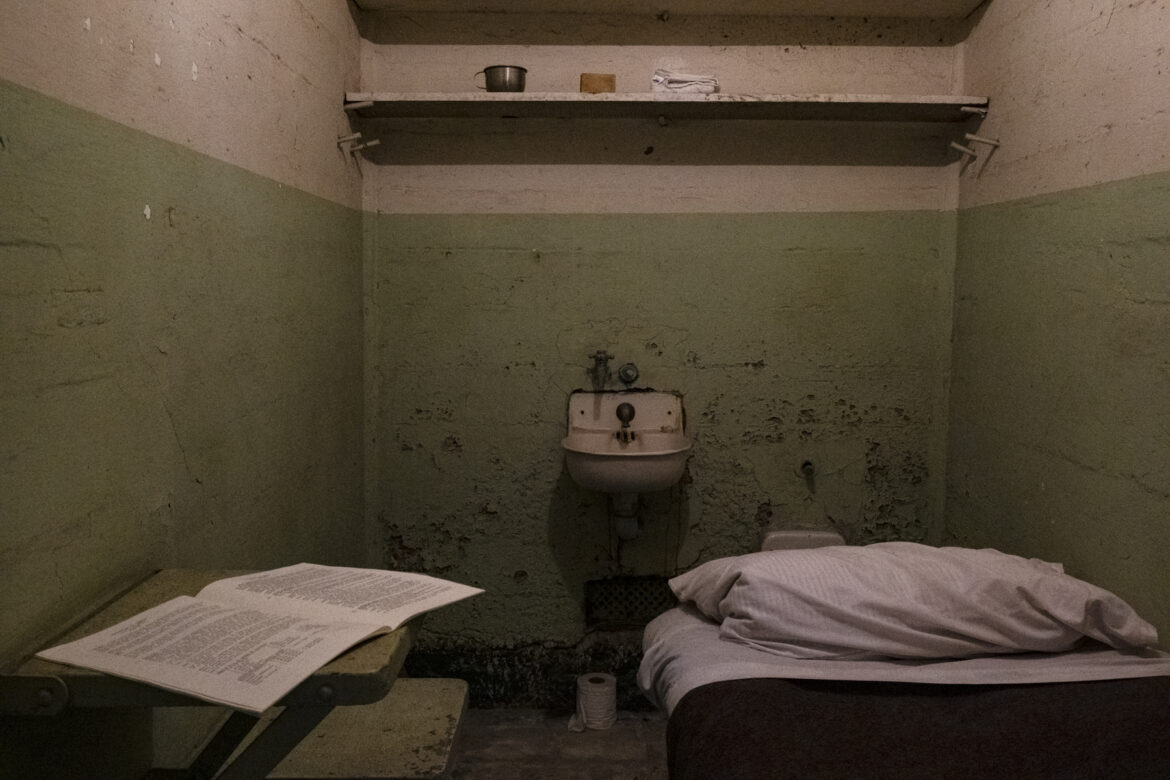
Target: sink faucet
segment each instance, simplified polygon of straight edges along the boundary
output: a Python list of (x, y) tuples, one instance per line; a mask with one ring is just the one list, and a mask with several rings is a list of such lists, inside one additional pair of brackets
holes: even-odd
[(615, 433), (615, 437), (619, 439), (622, 443), (628, 443), (636, 438), (636, 433), (629, 429), (629, 425), (635, 415), (636, 411), (632, 404), (624, 402), (617, 406), (616, 410), (616, 414), (621, 423), (621, 429)]
[(608, 361), (614, 359), (613, 355), (604, 350), (598, 350), (588, 357), (594, 361), (594, 365), (587, 373), (591, 375), (593, 391), (598, 392), (604, 390), (605, 385), (610, 376), (610, 371), (608, 365)]

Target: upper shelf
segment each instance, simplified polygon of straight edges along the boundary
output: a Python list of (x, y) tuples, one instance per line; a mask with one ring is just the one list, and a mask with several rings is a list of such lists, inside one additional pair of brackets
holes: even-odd
[(987, 112), (987, 97), (938, 95), (790, 94), (601, 93), (420, 93), (346, 92), (345, 111), (364, 118), (488, 118), (511, 117), (540, 118), (634, 118), (663, 116), (669, 119), (826, 120), (904, 122), (957, 122)]

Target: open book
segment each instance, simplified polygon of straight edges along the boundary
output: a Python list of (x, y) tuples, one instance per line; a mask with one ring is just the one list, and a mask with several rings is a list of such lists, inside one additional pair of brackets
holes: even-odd
[(263, 712), (323, 665), (365, 639), (395, 629), (414, 616), (479, 593), (483, 590), (420, 574), (303, 564), (218, 580), (202, 589), (197, 597), (180, 596), (97, 633), (36, 653), (39, 658), (91, 669), (147, 683), (254, 714)]

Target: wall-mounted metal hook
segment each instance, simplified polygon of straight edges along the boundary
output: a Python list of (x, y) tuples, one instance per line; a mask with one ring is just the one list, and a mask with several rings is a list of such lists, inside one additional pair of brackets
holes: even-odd
[(970, 133), (965, 133), (964, 138), (971, 142), (979, 143), (995, 147), (1001, 146), (999, 140), (983, 137)]
[(356, 132), (351, 134), (338, 137), (337, 143), (340, 148), (352, 155), (361, 150), (371, 147), (380, 145), (381, 139), (372, 139), (368, 141), (362, 142), (362, 132)]
[(951, 142), (949, 147), (959, 151), (965, 155), (975, 158), (978, 156), (977, 152), (969, 147), (963, 145), (957, 142)]

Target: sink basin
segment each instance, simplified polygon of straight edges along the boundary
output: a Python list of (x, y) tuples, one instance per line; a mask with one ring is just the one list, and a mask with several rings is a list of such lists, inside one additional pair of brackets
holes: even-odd
[(624, 446), (613, 435), (578, 432), (565, 437), (562, 443), (570, 476), (585, 489), (611, 493), (641, 493), (667, 489), (678, 483), (683, 473), (691, 446), (689, 441), (682, 433), (639, 433), (637, 439)]
[[(583, 488), (608, 493), (644, 493), (667, 489), (678, 483), (684, 471), (692, 444), (685, 434), (681, 397), (673, 393), (646, 391), (593, 392), (579, 391), (570, 395), (568, 435), (561, 441), (570, 475)], [(616, 410), (622, 403), (634, 407), (634, 416), (624, 430)]]

